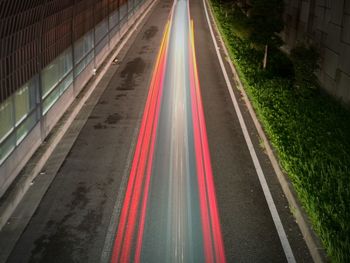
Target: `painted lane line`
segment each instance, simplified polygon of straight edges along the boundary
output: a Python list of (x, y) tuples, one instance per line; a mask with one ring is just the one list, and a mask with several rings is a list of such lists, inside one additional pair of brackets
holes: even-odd
[(213, 42), (220, 65), (225, 79), (226, 85), (229, 91), (230, 96), (236, 112), (241, 128), (253, 162), (266, 200), (281, 243), (286, 257), (288, 262), (291, 263), (297, 262), (296, 261), (280, 218), (275, 204), (272, 197), (271, 193), (268, 187), (267, 182), (256, 153), (247, 128), (240, 109), (230, 81), (222, 59), (216, 39), (213, 30), (209, 16), (205, 0), (203, 0), (204, 7), (207, 21)]
[[(144, 227), (146, 215), (146, 211), (149, 191), (153, 159), (154, 157), (154, 152), (156, 137), (156, 133), (159, 121), (160, 110), (161, 106), (161, 101), (163, 93), (163, 89), (161, 87), (157, 100), (155, 118), (152, 129), (151, 147), (149, 153), (149, 158), (147, 166), (145, 186), (144, 191), (144, 195), (142, 201), (141, 214), (140, 218), (139, 229), (137, 237), (136, 250), (134, 262), (139, 263), (141, 256), (142, 240), (144, 231)], [(166, 42), (165, 46), (165, 50), (163, 51), (161, 63), (160, 70), (157, 74), (161, 74), (161, 78), (157, 85), (162, 85), (164, 82), (164, 75), (165, 69), (167, 62), (167, 51), (168, 45)], [(169, 21), (166, 26), (166, 35), (170, 34), (169, 33)], [(168, 35), (166, 38), (168, 39)]]
[(202, 218), (204, 242), (204, 249), (206, 258), (206, 262), (226, 262), (224, 247), (218, 211), (210, 157), (210, 155), (207, 134), (203, 108), (198, 74), (194, 41), (194, 34), (193, 21), (191, 21), (189, 39), (190, 39), (191, 91), (193, 111), (193, 123), (195, 135), (195, 142), (197, 166), (197, 172), (200, 196), (200, 206), (202, 213)]
[[(130, 259), (130, 254), (136, 223), (142, 190), (143, 183), (145, 176), (145, 171), (147, 164), (149, 156), (150, 146), (151, 148), (150, 142), (152, 135), (152, 127), (155, 120), (155, 112), (157, 97), (159, 93), (159, 86), (158, 86), (155, 93), (156, 93), (154, 97), (152, 97), (151, 109), (151, 113), (150, 117), (147, 122), (148, 123), (146, 131), (144, 134), (144, 142), (142, 146), (141, 154), (138, 160), (136, 180), (132, 194), (132, 201), (129, 209), (128, 219), (128, 223), (126, 226), (124, 241), (121, 257), (121, 262), (128, 262)], [(157, 80), (158, 83), (158, 77)]]
[[(129, 253), (129, 249), (131, 245), (130, 242), (134, 229), (137, 207), (143, 180), (143, 170), (146, 162), (145, 159), (145, 151), (147, 151), (149, 146), (149, 141), (144, 139), (149, 137), (149, 129), (145, 128), (140, 130), (139, 141), (137, 149), (135, 153), (132, 169), (130, 176), (126, 197), (123, 207), (122, 216), (120, 224), (119, 224), (116, 244), (118, 244), (118, 248), (116, 254), (114, 255), (116, 260), (119, 260), (119, 256), (121, 253), (121, 261), (125, 261), (125, 259)], [(150, 107), (145, 113), (144, 117), (151, 115), (152, 107)], [(125, 221), (129, 222), (126, 226)], [(153, 93), (156, 92), (152, 92), (152, 100), (153, 98)], [(148, 121), (148, 118), (143, 119)]]
[[(204, 167), (202, 155), (201, 142), (201, 136), (199, 127), (198, 108), (197, 104), (195, 87), (194, 66), (194, 61), (190, 58), (190, 70), (191, 68), (190, 77), (191, 83), (190, 87), (191, 91), (191, 100), (193, 120), (194, 141), (195, 149), (195, 155), (197, 172), (197, 176), (199, 195), (200, 207), (202, 226), (203, 240), (204, 250), (204, 254), (206, 262), (214, 262), (213, 252), (212, 254), (213, 244), (212, 237), (210, 231), (210, 226), (208, 206), (207, 195), (206, 196), (204, 173)], [(189, 43), (189, 52), (193, 52), (192, 43)]]
[[(311, 226), (307, 215), (298, 200), (292, 184), (287, 176), (283, 172), (267, 137), (258, 119), (251, 103), (241, 81), (240, 80), (236, 69), (232, 62), (228, 50), (224, 44), (222, 48), (233, 74), (239, 90), (241, 91), (245, 103), (259, 135), (264, 143), (265, 149), (282, 189), (285, 196), (289, 204), (291, 210), (294, 210), (293, 214), (305, 241), (314, 262), (327, 262), (326, 258), (326, 254), (320, 240), (314, 232)], [(224, 41), (221, 35), (217, 35), (219, 42), (224, 43)], [(214, 23), (217, 32), (218, 31), (216, 23)]]
[[(152, 98), (151, 107), (151, 113), (147, 122), (147, 127), (144, 138), (143, 137), (144, 142), (138, 162), (137, 171), (137, 179), (133, 193), (132, 197), (132, 202), (130, 208), (128, 224), (127, 223), (125, 236), (124, 245), (121, 256), (121, 262), (127, 262), (130, 258), (130, 254), (136, 223), (142, 190), (143, 183), (145, 176), (145, 171), (149, 157), (149, 153), (151, 145), (151, 141), (153, 124), (156, 121), (157, 117), (155, 114), (156, 110), (156, 102), (157, 102), (161, 86), (160, 80), (162, 72), (161, 71), (162, 67), (160, 66), (158, 70), (157, 75), (155, 86), (155, 92)], [(163, 63), (163, 55), (161, 58), (161, 66)]]
[[(136, 216), (141, 190), (144, 173), (144, 169), (146, 164), (147, 154), (149, 147), (150, 129), (148, 123), (152, 123), (150, 119), (154, 116), (154, 99), (156, 98), (158, 91), (159, 85), (157, 85), (158, 80), (159, 76), (159, 68), (156, 70), (158, 71), (155, 75), (155, 82), (151, 90), (152, 90), (148, 112), (146, 109), (145, 119), (144, 117), (146, 127), (140, 133), (140, 145), (142, 145), (140, 151), (135, 155), (134, 159), (133, 170), (131, 174), (131, 179), (135, 174), (137, 179), (134, 186), (134, 190), (131, 192), (129, 192), (132, 198), (131, 205), (127, 202), (125, 204), (126, 209), (130, 206), (129, 210), (128, 219), (128, 223), (126, 226), (121, 223), (121, 229), (126, 228), (125, 230), (124, 245), (121, 254), (121, 261), (125, 262), (129, 254), (131, 246), (131, 242), (134, 230)], [(129, 185), (133, 185), (132, 180)]]
[(159, 66), (164, 64), (164, 48), (166, 44), (169, 26), (168, 22), (163, 38), (160, 51), (157, 58), (154, 75), (153, 75), (143, 117), (135, 152), (124, 201), (117, 232), (112, 257), (112, 262), (128, 262), (130, 259), (130, 253), (136, 222), (140, 197), (142, 190), (142, 184), (144, 180), (144, 174), (150, 145), (151, 131), (155, 117), (156, 103), (159, 93), (161, 76), (164, 72), (164, 67)]
[(193, 21), (192, 23), (191, 37), (192, 51), (193, 49), (192, 56), (194, 68), (195, 84), (197, 96), (198, 103), (199, 121), (202, 137), (203, 150), (205, 170), (207, 190), (209, 202), (210, 216), (212, 223), (211, 223), (213, 234), (215, 257), (216, 255), (216, 262), (224, 262), (226, 261), (223, 242), (218, 210), (213, 176), (209, 147), (208, 142), (204, 112), (200, 88), (198, 72), (196, 61), (196, 54), (194, 42), (194, 36)]
[[(197, 175), (199, 195), (200, 207), (202, 227), (204, 251), (206, 262), (213, 262), (212, 245), (213, 241), (211, 236), (210, 229), (209, 215), (207, 207), (208, 207), (207, 197), (205, 192), (203, 159), (201, 157), (202, 150), (201, 147), (199, 126), (198, 122), (197, 103), (195, 99), (194, 78), (191, 73), (191, 91), (192, 103), (193, 124), (194, 138), (196, 161)], [(191, 65), (192, 69), (194, 67)]]

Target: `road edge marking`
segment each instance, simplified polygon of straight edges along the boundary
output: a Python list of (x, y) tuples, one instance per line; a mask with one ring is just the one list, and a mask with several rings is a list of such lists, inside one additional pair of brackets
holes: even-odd
[(257, 173), (259, 180), (261, 186), (269, 209), (274, 223), (286, 258), (289, 263), (295, 263), (296, 261), (285, 231), (277, 210), (276, 206), (274, 202), (265, 177), (256, 153), (252, 142), (246, 125), (238, 103), (237, 99), (235, 95), (225, 67), (219, 49), (213, 30), (209, 16), (207, 8), (207, 0), (202, 0), (205, 10), (206, 18), (209, 28), (215, 49), (226, 84), (236, 113), (247, 145)]
[[(218, 36), (222, 44), (223, 50), (228, 59), (227, 60), (236, 81), (243, 96), (242, 96), (259, 135), (263, 142), (268, 156), (286, 198), (290, 207), (294, 212), (293, 214), (308, 248), (312, 258), (313, 258), (314, 262), (321, 262), (319, 263), (327, 262), (327, 256), (320, 240), (312, 228), (310, 221), (305, 211), (298, 200), (297, 196), (289, 178), (283, 173), (273, 149), (258, 119), (238, 74), (236, 69), (230, 57), (220, 32)], [(212, 11), (210, 8), (210, 13), (217, 31), (219, 32), (215, 19), (213, 17)]]

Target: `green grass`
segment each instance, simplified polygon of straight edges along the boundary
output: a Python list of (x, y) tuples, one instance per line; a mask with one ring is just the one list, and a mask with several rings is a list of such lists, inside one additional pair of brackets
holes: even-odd
[[(270, 54), (270, 68), (266, 71), (261, 70), (262, 52), (253, 49), (242, 33), (242, 23), (237, 23), (237, 19), (232, 18), (234, 11), (228, 11), (215, 0), (211, 0), (212, 7), (222, 35), (230, 53), (231, 58), (235, 64), (246, 91), (265, 130), (273, 146), (276, 150), (282, 167), (291, 179), (298, 196), (310, 219), (314, 229), (323, 243), (331, 262), (350, 262), (350, 113), (331, 98), (320, 93), (316, 93), (311, 96), (303, 97), (296, 92), (293, 83), (293, 76), (287, 58), (277, 50), (273, 50)], [(279, 73), (278, 66), (284, 68)]]
[(224, 16), (226, 21), (231, 24), (235, 24), (235, 27), (233, 28), (232, 29), (235, 34), (236, 35), (241, 38), (247, 38), (249, 37), (251, 33), (248, 25), (248, 21), (244, 13), (238, 8), (234, 8), (226, 6), (223, 5), (221, 10), (220, 11)]

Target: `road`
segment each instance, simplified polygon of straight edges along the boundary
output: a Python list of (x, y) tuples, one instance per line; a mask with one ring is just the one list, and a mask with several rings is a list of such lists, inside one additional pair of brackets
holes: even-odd
[[(244, 134), (237, 111), (233, 105), (223, 72), (227, 69), (229, 81), (233, 79), (226, 62), (221, 65), (218, 59), (202, 0), (158, 1), (152, 12), (119, 58), (119, 65), (111, 65), (103, 93), (31, 220), (8, 258), (8, 262), (99, 262), (105, 253), (112, 262), (312, 262), (309, 254), (267, 157), (259, 144), (259, 139), (251, 118), (242, 100), (238, 104), (268, 188), (264, 190)], [(234, 89), (235, 97), (240, 98), (239, 90)], [(266, 190), (270, 193), (273, 201), (269, 200)], [(270, 211), (276, 208), (277, 216)]]

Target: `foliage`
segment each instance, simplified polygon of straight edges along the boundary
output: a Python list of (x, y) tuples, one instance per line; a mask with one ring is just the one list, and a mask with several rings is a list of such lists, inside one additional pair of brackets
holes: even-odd
[(252, 7), (249, 13), (249, 19), (252, 30), (251, 38), (252, 42), (262, 45), (277, 46), (277, 47), (282, 45), (282, 42), (280, 38), (276, 33), (280, 33), (284, 26), (283, 18), (282, 17), (284, 6), (283, 0), (251, 0)]
[(294, 71), (294, 67), (292, 62), (287, 55), (280, 50), (276, 48), (271, 48), (270, 51), (269, 63), (268, 66), (267, 71), (272, 77), (276, 77), (277, 76), (285, 78), (294, 79), (294, 75), (295, 75)]
[[(302, 204), (307, 212), (314, 228), (320, 237), (332, 262), (350, 262), (350, 160), (350, 113), (328, 97), (316, 92), (311, 96), (300, 96), (295, 87), (302, 87), (306, 89), (314, 90), (314, 77), (308, 74), (314, 71), (316, 58), (311, 50), (297, 49), (292, 52), (292, 59), (295, 65), (293, 70), (284, 56), (278, 53), (277, 49), (271, 50), (270, 59), (274, 64), (265, 73), (259, 65), (262, 57), (262, 51), (253, 49), (248, 41), (237, 36), (235, 29), (235, 19), (225, 16), (218, 0), (211, 0), (215, 16), (231, 56), (237, 68), (248, 95), (267, 134), (279, 157), (281, 165), (290, 178)], [(278, 63), (286, 70), (278, 71)]]
[(229, 1), (221, 0), (220, 9), (222, 10), (223, 14), (227, 20), (236, 25), (233, 29), (234, 30), (236, 35), (243, 39), (248, 39), (251, 34), (250, 30), (251, 32), (250, 26), (248, 22), (248, 19), (245, 13), (243, 13), (242, 8), (238, 5), (236, 1), (228, 0)]
[(278, 34), (283, 29), (284, 25), (282, 16), (284, 7), (284, 0), (278, 0), (218, 0), (220, 11), (223, 12), (224, 17), (236, 26), (232, 28), (240, 38), (249, 40), (254, 48), (258, 49), (262, 49), (266, 50), (262, 59), (263, 68), (266, 69), (269, 54), (268, 49), (279, 47), (284, 43)]
[(303, 45), (300, 45), (291, 50), (291, 58), (293, 62), (294, 66), (295, 80), (295, 85), (294, 85), (296, 89), (300, 94), (308, 96), (314, 92), (319, 86), (317, 79), (314, 73), (319, 67), (318, 63), (319, 59), (319, 55), (315, 48), (311, 47), (307, 47)]

